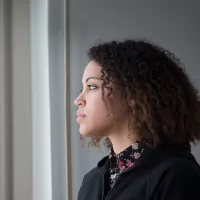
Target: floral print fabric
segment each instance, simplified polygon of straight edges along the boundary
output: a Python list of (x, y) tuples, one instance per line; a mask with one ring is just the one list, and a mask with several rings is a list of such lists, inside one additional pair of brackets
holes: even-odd
[(112, 188), (114, 186), (115, 182), (120, 174), (121, 173), (127, 170), (135, 165), (136, 160), (138, 160), (144, 150), (144, 146), (143, 148), (140, 142), (140, 141), (137, 141), (137, 142), (130, 146), (122, 152), (117, 155), (114, 152), (112, 147), (109, 157), (110, 165), (109, 171), (110, 173), (110, 188)]

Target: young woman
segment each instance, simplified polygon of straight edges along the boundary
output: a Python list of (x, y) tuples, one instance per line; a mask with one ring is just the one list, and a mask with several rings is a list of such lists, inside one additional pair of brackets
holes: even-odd
[(77, 112), (77, 121), (80, 126), (79, 130), (82, 137), (91, 137), (91, 143), (95, 146), (99, 145), (100, 140), (105, 139), (105, 144), (111, 148), (110, 154), (99, 162), (96, 168), (92, 169), (89, 173), (85, 175), (78, 197), (79, 200), (186, 200), (190, 199), (195, 200), (200, 199), (200, 167), (191, 153), (190, 144), (200, 139), (200, 101), (197, 91), (190, 81), (183, 68), (181, 63), (168, 51), (160, 47), (144, 41), (127, 40), (122, 42), (112, 42), (100, 44), (89, 49), (89, 57), (90, 61), (86, 67), (82, 78), (83, 88), (75, 103), (79, 108)]

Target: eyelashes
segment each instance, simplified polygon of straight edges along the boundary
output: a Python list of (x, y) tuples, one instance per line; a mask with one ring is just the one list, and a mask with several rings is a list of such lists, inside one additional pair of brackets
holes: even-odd
[(96, 86), (92, 85), (88, 85), (86, 86), (90, 89), (88, 90), (93, 90), (97, 88)]
[[(89, 91), (92, 90), (93, 90), (97, 88), (95, 85), (87, 85), (87, 87)], [(80, 93), (82, 93), (83, 92), (83, 88), (81, 88)]]

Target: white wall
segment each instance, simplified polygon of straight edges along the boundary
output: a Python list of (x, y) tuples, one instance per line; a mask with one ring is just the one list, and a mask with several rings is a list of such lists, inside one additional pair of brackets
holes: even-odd
[(32, 161), (33, 187), (33, 200), (52, 200), (52, 170), (51, 161), (52, 157), (51, 152), (51, 124), (50, 120), (51, 116), (50, 107), (50, 103), (49, 68), (49, 48), (48, 25), (48, 5), (49, 7), (48, 0), (34, 0), (30, 2), (31, 15), (30, 24), (31, 40), (30, 38), (31, 52), (31, 94), (32, 108), (31, 112), (32, 120), (32, 128), (33, 136), (32, 134), (33, 157)]
[(66, 28), (68, 19), (66, 11), (67, 7), (67, 1), (63, 0), (48, 0), (49, 4), (48, 32), (49, 42), (49, 67), (50, 91), (51, 131), (51, 147), (52, 163), (52, 200), (67, 200), (65, 199), (71, 200), (70, 193), (70, 181), (68, 171), (69, 169), (67, 163), (68, 158), (67, 133), (68, 126), (66, 118), (66, 102), (68, 101), (66, 98), (66, 86), (67, 80), (66, 71), (67, 53), (68, 43), (67, 45), (68, 31)]
[[(199, 49), (200, 43), (199, 37), (200, 33), (199, 21), (200, 17), (199, 10), (199, 1), (179, 1), (177, 0), (172, 2), (155, 0), (150, 1), (116, 0), (104, 1), (106, 0), (70, 0), (70, 63), (71, 71), (70, 75), (71, 79), (71, 125), (72, 129), (71, 133), (72, 165), (72, 178), (73, 200), (77, 199), (77, 194), (84, 174), (90, 170), (105, 153), (105, 149), (103, 153), (95, 149), (83, 148), (80, 147), (78, 128), (76, 121), (76, 109), (73, 102), (80, 90), (81, 84), (81, 78), (83, 70), (88, 61), (87, 56), (87, 51), (90, 46), (100, 41), (108, 40), (140, 37), (144, 37), (150, 39), (174, 52), (184, 62), (189, 73), (192, 79), (200, 90), (200, 81), (199, 77), (200, 73), (199, 62), (200, 53)], [(200, 147), (195, 147), (193, 152), (200, 163)]]
[[(66, 124), (65, 113), (66, 109), (65, 88), (66, 55), (65, 48), (65, 0), (0, 0), (0, 200), (62, 200), (71, 199), (67, 197), (68, 192), (67, 188), (66, 153)], [(57, 5), (57, 10), (54, 12), (55, 5)]]

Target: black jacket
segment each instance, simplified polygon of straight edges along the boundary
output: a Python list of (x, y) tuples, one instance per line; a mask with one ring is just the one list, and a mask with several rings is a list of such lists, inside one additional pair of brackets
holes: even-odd
[(79, 192), (78, 200), (200, 200), (200, 167), (190, 152), (190, 148), (160, 148), (156, 149), (152, 148), (147, 148), (143, 153), (141, 157), (137, 162), (134, 167), (125, 172), (121, 173), (113, 188), (109, 192), (109, 162), (108, 157), (103, 158), (98, 164), (98, 166), (85, 175), (82, 185)]

